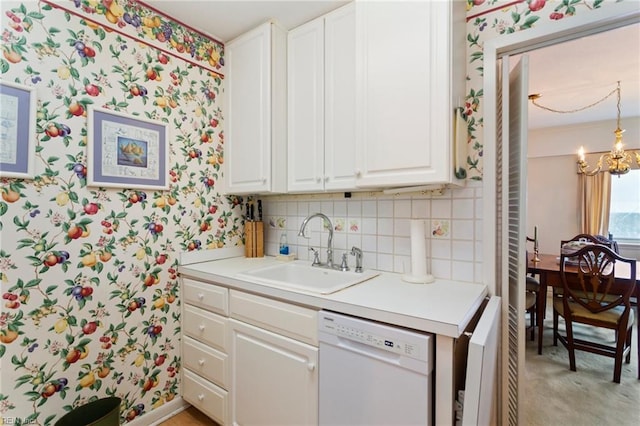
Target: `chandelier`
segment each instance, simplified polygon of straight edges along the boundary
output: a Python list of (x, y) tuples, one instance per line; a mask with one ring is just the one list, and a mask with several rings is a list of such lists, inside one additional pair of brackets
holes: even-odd
[(571, 113), (581, 111), (594, 106), (602, 102), (614, 94), (617, 94), (617, 126), (614, 131), (615, 141), (611, 151), (603, 154), (599, 158), (594, 169), (588, 170), (589, 166), (585, 159), (585, 152), (583, 147), (581, 146), (578, 152), (579, 158), (577, 162), (578, 166), (578, 173), (592, 176), (598, 173), (602, 170), (604, 164), (606, 164), (606, 170), (613, 175), (622, 175), (629, 172), (634, 156), (637, 164), (640, 168), (640, 153), (635, 151), (625, 151), (623, 147), (622, 135), (624, 131), (620, 126), (620, 116), (621, 112), (620, 103), (621, 94), (620, 81), (617, 81), (617, 87), (604, 97), (598, 101), (584, 107), (572, 110), (566, 111), (555, 110), (541, 105), (535, 101), (542, 96), (538, 94), (533, 94), (528, 97), (532, 102), (533, 105), (551, 112), (564, 113)]

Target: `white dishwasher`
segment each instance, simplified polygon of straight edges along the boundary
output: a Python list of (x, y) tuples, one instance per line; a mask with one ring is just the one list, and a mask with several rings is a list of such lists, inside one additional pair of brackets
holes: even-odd
[(433, 404), (432, 381), (434, 340), (432, 335), (404, 329), (376, 322), (322, 310), (319, 317), (319, 425), (433, 425), (432, 408)]

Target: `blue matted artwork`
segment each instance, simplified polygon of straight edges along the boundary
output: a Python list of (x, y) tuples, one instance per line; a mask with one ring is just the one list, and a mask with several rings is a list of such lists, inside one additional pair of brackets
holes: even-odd
[(36, 91), (34, 87), (4, 81), (0, 81), (0, 176), (12, 178), (34, 178), (34, 163), (36, 140), (36, 122), (35, 118), (36, 110)]
[(168, 129), (166, 123), (143, 118), (130, 116), (122, 113), (95, 107), (88, 110), (88, 130), (89, 144), (88, 148), (87, 183), (90, 186), (128, 188), (168, 189)]

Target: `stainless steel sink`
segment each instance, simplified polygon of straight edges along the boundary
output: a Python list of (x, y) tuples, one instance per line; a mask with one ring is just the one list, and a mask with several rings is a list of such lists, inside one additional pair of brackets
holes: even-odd
[(319, 294), (329, 294), (368, 280), (378, 275), (377, 271), (369, 270), (359, 273), (327, 269), (319, 267), (312, 267), (308, 261), (293, 261), (253, 269), (236, 275), (236, 278), (270, 286)]

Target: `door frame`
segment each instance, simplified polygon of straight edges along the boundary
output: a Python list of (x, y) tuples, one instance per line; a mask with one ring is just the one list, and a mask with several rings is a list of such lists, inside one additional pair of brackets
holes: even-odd
[[(505, 55), (514, 55), (635, 23), (640, 22), (640, 9), (635, 1), (617, 3), (580, 15), (567, 18), (561, 21), (553, 21), (535, 28), (498, 37), (487, 41), (484, 46), (483, 84), (484, 96), (484, 113), (483, 154), (484, 160), (483, 183), (483, 215), (484, 219), (483, 234), (483, 283), (487, 285), (491, 293), (502, 297), (502, 315), (508, 310), (509, 296), (501, 294), (501, 277), (496, 276), (498, 262), (503, 263), (504, 259), (497, 258), (495, 247), (503, 242), (496, 241), (496, 211), (497, 207), (496, 188), (496, 161), (498, 128), (503, 123), (497, 123), (496, 114), (498, 104), (501, 100), (496, 90), (498, 79), (498, 60)], [(508, 387), (506, 379), (506, 368), (508, 360), (500, 359), (497, 378), (499, 385), (497, 395), (497, 424), (509, 424), (507, 413), (502, 406), (508, 399)], [(502, 346), (508, 341), (508, 330), (503, 327), (501, 341)]]

